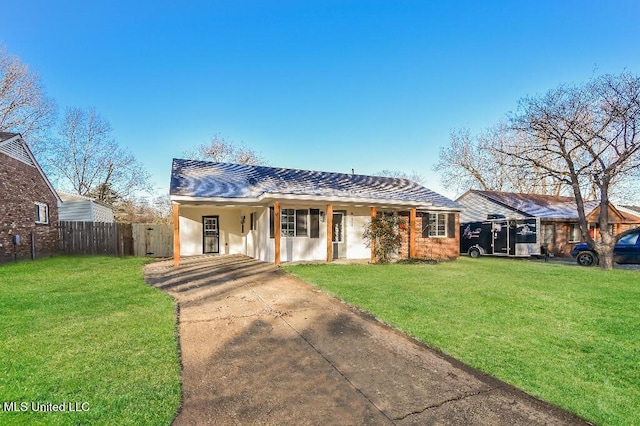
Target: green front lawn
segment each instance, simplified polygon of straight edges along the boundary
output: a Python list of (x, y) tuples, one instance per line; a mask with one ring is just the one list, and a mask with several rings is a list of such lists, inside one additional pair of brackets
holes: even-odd
[[(1, 265), (0, 274), (0, 387), (0, 424), (65, 424), (156, 425), (169, 424), (178, 410), (180, 402), (180, 367), (176, 339), (176, 319), (173, 301), (166, 295), (146, 285), (142, 278), (142, 268), (146, 260), (139, 258), (87, 257), (59, 257), (40, 261)], [(65, 412), (35, 412), (31, 410), (53, 409), (53, 404)], [(12, 401), (15, 409), (27, 408), (22, 412), (10, 412)]]
[(353, 265), (318, 264), (285, 266), (288, 271), (371, 313), (382, 321), (401, 329), (425, 343), (466, 363), (516, 386), (535, 396), (560, 406), (600, 425), (633, 425), (640, 419), (640, 272), (620, 270), (608, 272), (593, 268), (494, 258), (470, 259), (465, 257), (453, 262), (437, 264)]

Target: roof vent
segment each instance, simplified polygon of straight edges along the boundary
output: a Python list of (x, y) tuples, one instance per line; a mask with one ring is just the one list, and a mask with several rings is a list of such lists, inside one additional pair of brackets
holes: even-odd
[(0, 152), (10, 156), (22, 162), (31, 166), (35, 166), (22, 142), (18, 139), (11, 140), (12, 141), (2, 145), (0, 148)]

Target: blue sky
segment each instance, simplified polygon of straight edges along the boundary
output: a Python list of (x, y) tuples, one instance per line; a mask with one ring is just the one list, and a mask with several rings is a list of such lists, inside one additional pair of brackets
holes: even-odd
[(214, 133), (257, 150), (272, 166), (368, 174), (384, 169), (415, 171), (426, 177), (426, 186), (452, 197), (456, 196), (441, 185), (432, 168), (441, 146), (448, 144), (450, 130), (469, 126), (474, 133), (492, 125), (517, 106), (520, 97), (542, 93), (563, 83), (583, 82), (595, 73), (640, 72), (640, 0), (567, 1), (391, 1), (171, 1), (40, 1), (22, 0), (3, 5), (0, 41), (39, 74), (49, 96), (55, 99), (62, 112), (65, 106), (93, 107), (112, 124), (117, 142), (130, 149), (152, 174), (159, 193), (168, 191), (171, 159), (209, 140)]

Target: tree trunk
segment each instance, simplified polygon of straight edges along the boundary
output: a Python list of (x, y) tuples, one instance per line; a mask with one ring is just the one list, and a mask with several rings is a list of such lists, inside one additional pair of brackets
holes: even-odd
[(596, 177), (596, 182), (599, 187), (600, 193), (600, 204), (599, 221), (601, 239), (601, 243), (598, 249), (600, 255), (599, 264), (602, 269), (609, 270), (613, 269), (613, 254), (614, 246), (616, 241), (609, 228), (609, 192), (610, 178), (607, 173), (603, 172), (600, 183)]
[(599, 264), (600, 268), (605, 270), (609, 270), (613, 269), (613, 244), (608, 244), (604, 244), (604, 243), (598, 246)]

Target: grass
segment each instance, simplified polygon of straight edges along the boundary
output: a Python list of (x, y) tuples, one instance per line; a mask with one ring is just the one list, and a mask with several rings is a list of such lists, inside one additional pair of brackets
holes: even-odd
[(607, 272), (599, 269), (507, 259), (484, 258), (478, 259), (461, 258), (455, 262), (437, 264), (371, 265), (293, 265), (285, 267), (288, 271), (369, 312), (381, 320), (404, 331), (430, 346), (518, 387), (535, 396), (564, 408), (592, 422), (603, 425), (633, 425), (640, 419), (640, 272), (617, 270)]
[[(67, 424), (153, 425), (170, 424), (180, 404), (180, 368), (176, 340), (176, 321), (173, 301), (166, 295), (146, 285), (141, 277), (144, 259), (103, 257), (59, 257), (39, 261), (0, 265), (0, 328), (3, 334), (0, 344), (0, 403), (27, 403), (28, 410), (23, 412), (7, 412), (0, 405), (0, 424)], [(65, 404), (65, 412), (31, 412), (31, 402), (45, 404)]]

